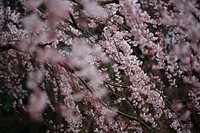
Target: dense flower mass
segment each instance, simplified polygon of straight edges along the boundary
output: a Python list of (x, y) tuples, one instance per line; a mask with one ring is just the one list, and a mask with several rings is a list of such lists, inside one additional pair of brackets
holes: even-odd
[[(0, 118), (0, 132), (45, 132), (64, 133), (69, 132), (82, 133), (93, 132), (102, 133), (106, 132), (127, 133), (161, 133), (170, 132), (187, 133), (198, 132), (200, 128), (199, 122), (200, 118), (200, 37), (200, 5), (198, 0), (0, 0)], [(22, 127), (28, 124), (29, 129)]]

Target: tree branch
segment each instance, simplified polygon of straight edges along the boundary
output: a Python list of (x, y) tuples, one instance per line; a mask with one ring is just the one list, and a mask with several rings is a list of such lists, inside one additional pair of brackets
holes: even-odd
[[(120, 111), (115, 109), (111, 107), (110, 107), (108, 103), (102, 99), (98, 98), (100, 99), (97, 99), (102, 105), (108, 109), (113, 111), (117, 113), (117, 114), (122, 116), (131, 120), (134, 120), (138, 122), (149, 130), (150, 132), (155, 133), (156, 133), (156, 131), (146, 124), (146, 123), (139, 119), (135, 117)], [(81, 82), (86, 88), (88, 90), (92, 93), (93, 92), (92, 90), (83, 78), (79, 77), (78, 78)], [(72, 68), (65, 63), (64, 64), (60, 63), (61, 66), (68, 71), (72, 72), (73, 73), (75, 72)]]

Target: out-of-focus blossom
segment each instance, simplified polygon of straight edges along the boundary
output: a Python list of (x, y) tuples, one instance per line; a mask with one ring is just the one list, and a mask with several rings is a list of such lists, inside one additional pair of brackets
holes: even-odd
[(187, 111), (183, 113), (180, 117), (181, 120), (186, 121), (188, 120), (191, 114), (191, 113), (188, 109)]
[(29, 10), (34, 10), (39, 6), (42, 4), (43, 0), (27, 0), (25, 3), (25, 7)]
[(48, 98), (45, 92), (40, 91), (42, 90), (37, 89), (33, 91), (35, 92), (34, 93), (30, 95), (29, 102), (29, 106), (28, 104), (27, 110), (30, 114), (31, 118), (38, 120), (42, 120), (42, 114), (47, 105)]
[(173, 101), (172, 106), (173, 110), (175, 111), (179, 111), (183, 108), (183, 104), (179, 102)]
[(26, 30), (30, 31), (28, 32), (36, 33), (40, 32), (42, 30), (43, 24), (41, 20), (40, 19), (37, 14), (32, 14), (32, 15), (27, 17), (23, 19), (24, 27), (25, 25)]
[(110, 109), (103, 107), (101, 111), (101, 114), (104, 115), (108, 123), (110, 123), (114, 121), (114, 118), (117, 114), (117, 109), (113, 110), (115, 109), (111, 110), (108, 110)]
[(86, 0), (81, 0), (81, 4), (82, 3), (84, 8), (88, 15), (92, 15), (90, 16), (99, 18), (103, 19), (101, 18), (106, 18), (108, 15), (105, 9), (104, 9), (100, 6), (94, 1)]

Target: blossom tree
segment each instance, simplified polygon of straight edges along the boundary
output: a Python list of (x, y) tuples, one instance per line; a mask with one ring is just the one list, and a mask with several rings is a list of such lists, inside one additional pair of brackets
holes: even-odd
[[(200, 130), (199, 119), (200, 107), (199, 103), (200, 99), (200, 26), (200, 5), (198, 0), (77, 0), (1, 0), (0, 3), (0, 79), (0, 115), (3, 119), (0, 120), (0, 132), (9, 132), (14, 127), (5, 122), (9, 122), (15, 124), (29, 119), (35, 124), (39, 124), (45, 127), (43, 132), (95, 132), (99, 133), (110, 132), (122, 133), (159, 132), (175, 132), (184, 133), (197, 132)], [(10, 118), (9, 115), (16, 115), (16, 118)]]

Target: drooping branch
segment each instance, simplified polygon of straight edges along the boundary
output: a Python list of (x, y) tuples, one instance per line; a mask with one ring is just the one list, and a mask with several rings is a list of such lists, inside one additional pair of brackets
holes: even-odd
[[(98, 98), (98, 100), (102, 105), (108, 109), (113, 111), (117, 113), (117, 114), (126, 118), (130, 120), (134, 120), (138, 122), (146, 128), (152, 133), (156, 133), (156, 131), (145, 123), (145, 122), (135, 117), (120, 111), (115, 109), (111, 107), (110, 107), (108, 103), (102, 99)], [(81, 81), (81, 82), (86, 88), (89, 92), (93, 93), (92, 87), (91, 89), (90, 87), (84, 79), (80, 77), (77, 78)], [(72, 73), (76, 72), (69, 66), (65, 63), (63, 64), (61, 63), (60, 65), (68, 71)]]

